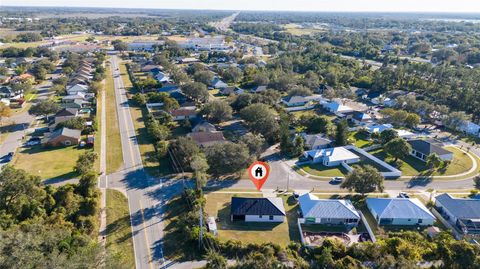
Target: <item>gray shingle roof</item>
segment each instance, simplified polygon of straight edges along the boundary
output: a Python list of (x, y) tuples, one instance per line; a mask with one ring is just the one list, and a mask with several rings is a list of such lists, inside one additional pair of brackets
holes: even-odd
[(277, 197), (265, 198), (250, 198), (236, 197), (232, 197), (231, 204), (231, 215), (276, 215), (285, 216), (285, 211), (282, 199)]
[(411, 148), (427, 156), (434, 153), (438, 155), (452, 154), (450, 153), (453, 153), (443, 148), (438, 144), (433, 141), (427, 140), (417, 139), (415, 140), (409, 140), (408, 143), (413, 147)]
[(299, 197), (300, 207), (304, 218), (312, 217), (319, 218), (351, 219), (358, 219), (360, 218), (359, 214), (349, 200), (320, 199), (312, 194), (308, 193)]
[(480, 219), (480, 199), (470, 199), (454, 198), (448, 194), (444, 193), (436, 197), (436, 200), (441, 203), (441, 205), (457, 218), (464, 219)]

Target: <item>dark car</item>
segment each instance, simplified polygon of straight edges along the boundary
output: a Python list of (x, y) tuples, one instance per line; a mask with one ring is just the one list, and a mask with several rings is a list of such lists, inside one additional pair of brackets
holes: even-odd
[(2, 158), (2, 162), (7, 163), (11, 161), (12, 161), (14, 154), (14, 152), (10, 152)]
[(335, 177), (331, 179), (329, 183), (332, 184), (336, 185), (337, 184), (341, 184), (344, 179), (343, 177)]

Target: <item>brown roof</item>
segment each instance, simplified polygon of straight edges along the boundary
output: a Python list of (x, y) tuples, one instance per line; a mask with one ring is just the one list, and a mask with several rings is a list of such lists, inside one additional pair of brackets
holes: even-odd
[(197, 113), (196, 109), (193, 108), (189, 108), (184, 107), (177, 109), (170, 112), (171, 115), (175, 117), (176, 116), (192, 116), (197, 114)]
[(223, 132), (219, 132), (215, 131), (217, 132), (202, 132), (190, 133), (187, 135), (193, 139), (191, 140), (193, 140), (199, 144), (209, 143), (214, 142), (221, 142), (225, 141), (225, 139), (223, 135)]

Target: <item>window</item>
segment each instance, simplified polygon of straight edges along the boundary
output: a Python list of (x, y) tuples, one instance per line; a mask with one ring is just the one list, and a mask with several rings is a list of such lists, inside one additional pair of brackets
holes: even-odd
[(423, 219), (418, 219), (418, 223), (421, 224), (419, 223), (423, 223)]
[(262, 218), (264, 216), (260, 215), (259, 214), (259, 218)]
[(272, 216), (271, 214), (269, 217), (269, 220), (273, 220), (274, 218), (273, 214)]
[(408, 219), (409, 223), (411, 220), (412, 219)]

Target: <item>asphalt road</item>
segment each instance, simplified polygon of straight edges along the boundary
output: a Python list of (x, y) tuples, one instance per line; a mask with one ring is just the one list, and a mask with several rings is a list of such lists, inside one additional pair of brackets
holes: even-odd
[(113, 71), (117, 109), (124, 163), (123, 169), (116, 173), (109, 175), (107, 184), (109, 188), (120, 188), (125, 190), (128, 198), (131, 219), (136, 268), (143, 269), (162, 268), (164, 263), (162, 247), (163, 229), (163, 223), (161, 218), (163, 211), (163, 204), (162, 179), (151, 179), (144, 171), (135, 131), (128, 104), (128, 101), (122, 79), (120, 75), (118, 57), (114, 55), (111, 57), (112, 73)]
[[(1, 119), (4, 122), (14, 122), (13, 131), (11, 131), (3, 142), (0, 146), (0, 158), (1, 158), (10, 152), (16, 152), (18, 147), (22, 146), (22, 138), (27, 132), (31, 124), (34, 120), (35, 116), (29, 114), (27, 109), (8, 118)], [(51, 94), (48, 90), (51, 86), (51, 80), (37, 86), (37, 98), (34, 102), (39, 100), (46, 99)], [(0, 162), (0, 169), (8, 163)], [(3, 126), (2, 129), (7, 127)]]

